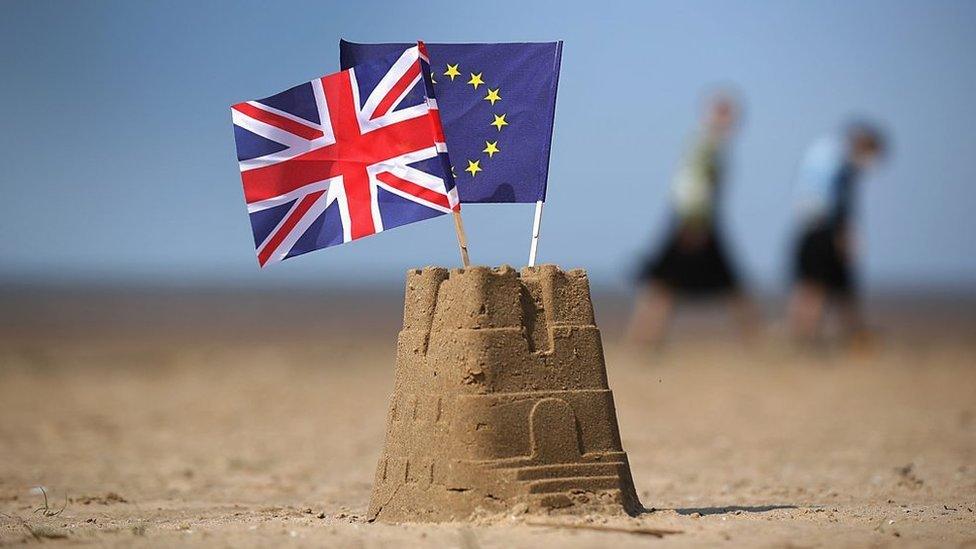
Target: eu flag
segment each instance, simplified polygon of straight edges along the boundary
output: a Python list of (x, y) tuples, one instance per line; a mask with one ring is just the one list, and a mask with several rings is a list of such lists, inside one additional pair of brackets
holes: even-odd
[[(461, 203), (530, 203), (545, 199), (562, 41), (542, 43), (455, 44), (427, 44), (438, 104)], [(340, 63), (344, 70), (371, 59), (403, 51), (412, 44), (359, 44), (341, 40), (340, 45)]]

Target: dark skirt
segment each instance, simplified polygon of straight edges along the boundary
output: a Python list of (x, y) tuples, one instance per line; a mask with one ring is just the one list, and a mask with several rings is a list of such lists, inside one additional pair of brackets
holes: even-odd
[(696, 296), (729, 293), (737, 290), (739, 285), (737, 277), (730, 261), (723, 241), (714, 227), (695, 229), (676, 227), (671, 232), (659, 254), (647, 257), (638, 274), (638, 280), (643, 283), (652, 282), (660, 283), (679, 293)]
[(854, 279), (851, 263), (838, 245), (840, 234), (838, 230), (828, 227), (814, 227), (803, 232), (799, 237), (795, 259), (795, 276), (798, 281), (820, 285), (833, 294), (848, 295), (853, 291)]

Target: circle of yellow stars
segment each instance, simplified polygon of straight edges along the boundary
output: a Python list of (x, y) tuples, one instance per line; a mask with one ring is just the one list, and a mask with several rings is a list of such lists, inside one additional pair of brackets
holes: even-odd
[[(483, 72), (474, 73), (469, 71), (470, 79), (465, 83), (472, 86), (476, 92), (480, 86), (485, 86), (486, 95), (483, 100), (488, 101), (494, 108), (496, 103), (502, 100), (500, 87), (492, 88), (484, 81)], [(488, 125), (494, 127), (497, 132), (501, 132), (503, 127), (509, 125), (506, 113), (492, 113), (493, 120)], [(448, 63), (443, 74), (452, 82), (458, 77), (464, 78), (458, 63), (452, 64)], [(467, 166), (464, 170), (474, 178), (478, 172), (484, 171), (480, 164), (484, 158), (477, 159), (467, 159)], [(498, 146), (498, 140), (492, 141), (485, 140), (485, 148), (482, 152), (486, 154), (488, 159), (492, 159), (495, 154), (502, 153)], [(455, 168), (451, 166), (452, 172)]]

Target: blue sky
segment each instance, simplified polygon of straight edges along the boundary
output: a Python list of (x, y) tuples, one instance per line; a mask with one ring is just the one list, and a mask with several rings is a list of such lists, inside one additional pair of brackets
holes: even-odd
[[(792, 223), (790, 195), (795, 167), (805, 146), (855, 113), (877, 119), (891, 132), (894, 150), (889, 162), (865, 183), (861, 198), (866, 282), (875, 286), (954, 284), (976, 289), (976, 247), (973, 243), (976, 191), (976, 2), (503, 2), (100, 2), (7, 2), (0, 22), (1, 120), (0, 277), (181, 283), (286, 285), (296, 283), (396, 282), (408, 266), (458, 263), (451, 220), (443, 217), (285, 262), (261, 272), (257, 268), (236, 165), (228, 106), (337, 70), (339, 37), (360, 41), (565, 41), (540, 261), (587, 268), (597, 283), (623, 286), (636, 259), (664, 230), (669, 179), (695, 122), (703, 91), (714, 84), (733, 83), (747, 100), (747, 117), (735, 147), (724, 215), (742, 269), (759, 289), (777, 289), (784, 283)], [(527, 253), (532, 206), (479, 206), (463, 209), (474, 262), (523, 264)]]

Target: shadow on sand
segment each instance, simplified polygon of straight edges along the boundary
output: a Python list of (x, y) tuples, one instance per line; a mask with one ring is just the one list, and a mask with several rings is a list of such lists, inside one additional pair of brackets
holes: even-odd
[(760, 513), (783, 509), (797, 509), (798, 507), (792, 504), (778, 505), (772, 505), (740, 506), (707, 507), (691, 508), (679, 508), (669, 509), (676, 512), (680, 515), (691, 515), (697, 513), (702, 516), (723, 514), (740, 512), (743, 513)]

